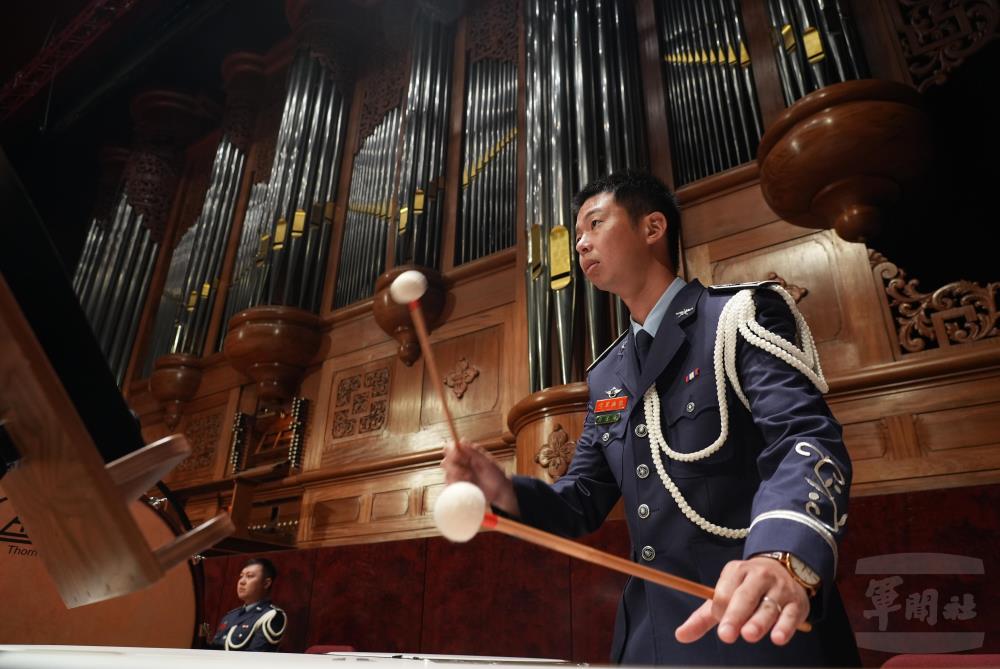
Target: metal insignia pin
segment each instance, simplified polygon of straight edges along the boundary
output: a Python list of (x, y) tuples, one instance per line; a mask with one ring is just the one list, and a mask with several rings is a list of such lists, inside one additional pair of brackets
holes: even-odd
[(683, 317), (689, 314), (694, 311), (694, 307), (688, 307), (676, 312), (676, 317)]
[(610, 398), (616, 397), (622, 390), (621, 388), (613, 387), (605, 391), (607, 396)]

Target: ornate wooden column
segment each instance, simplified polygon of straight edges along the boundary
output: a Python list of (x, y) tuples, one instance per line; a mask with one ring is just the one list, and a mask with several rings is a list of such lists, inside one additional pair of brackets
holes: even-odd
[(286, 0), (285, 5), (286, 16), (293, 31), (297, 42), (307, 47), (331, 73), (336, 81), (343, 83), (353, 80), (356, 66), (355, 54), (361, 38), (356, 29), (362, 22), (362, 11), (355, 3), (333, 2), (326, 0)]
[(163, 241), (171, 204), (178, 182), (183, 148), (204, 129), (211, 116), (200, 101), (188, 95), (168, 90), (151, 90), (138, 95), (131, 104), (131, 113), (135, 126), (135, 144), (125, 169), (126, 187), (129, 203), (143, 218), (143, 223), (150, 231), (157, 242)]
[(550, 483), (556, 481), (566, 472), (575, 450), (576, 442), (583, 430), (584, 419), (587, 413), (588, 393), (587, 383), (578, 382), (553, 387), (529, 395), (514, 406), (508, 414), (507, 425), (516, 438), (516, 473), (540, 478)]
[[(140, 326), (140, 338), (132, 354), (130, 370), (137, 364), (137, 353), (146, 348), (143, 339), (148, 337), (152, 324), (153, 304), (159, 301), (166, 273), (162, 268), (172, 252), (172, 244), (161, 244), (168, 236), (167, 228), (172, 202), (178, 186), (184, 151), (187, 145), (205, 129), (212, 116), (196, 98), (174, 91), (154, 90), (139, 94), (131, 103), (131, 112), (135, 126), (136, 141), (125, 168), (125, 185), (128, 202), (142, 217), (142, 224), (149, 229), (151, 237), (161, 246), (153, 281), (147, 298), (145, 326)], [(164, 422), (173, 430), (179, 419), (183, 405), (195, 395), (200, 379), (200, 368), (194, 356), (170, 356), (168, 360), (158, 361), (150, 380), (150, 391), (165, 410)]]

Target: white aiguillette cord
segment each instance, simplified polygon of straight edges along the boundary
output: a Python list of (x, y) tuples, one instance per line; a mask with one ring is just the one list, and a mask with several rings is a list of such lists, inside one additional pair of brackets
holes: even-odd
[(736, 370), (736, 345), (740, 335), (749, 343), (776, 356), (804, 374), (824, 394), (829, 388), (823, 375), (814, 341), (808, 326), (789, 294), (779, 286), (768, 286), (784, 299), (795, 319), (798, 336), (803, 345), (802, 349), (762, 327), (756, 320), (756, 310), (752, 290), (742, 290), (727, 302), (720, 316), (714, 350), (714, 368), (721, 426), (719, 436), (713, 443), (698, 451), (686, 454), (670, 449), (661, 431), (660, 402), (655, 383), (644, 393), (644, 409), (653, 463), (662, 482), (684, 515), (703, 531), (726, 538), (741, 539), (748, 535), (750, 528), (734, 529), (717, 525), (707, 520), (690, 506), (664, 468), (660, 455), (660, 449), (675, 461), (692, 462), (709, 457), (721, 449), (727, 439), (729, 418), (724, 379), (728, 378), (736, 394), (746, 408), (750, 410), (749, 402), (742, 390)]

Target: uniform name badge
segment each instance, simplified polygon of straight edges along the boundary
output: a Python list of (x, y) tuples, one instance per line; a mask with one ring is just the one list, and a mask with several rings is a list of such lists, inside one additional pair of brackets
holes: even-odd
[(626, 408), (628, 400), (628, 396), (622, 396), (599, 400), (594, 405), (595, 423), (599, 425), (609, 424), (618, 422), (621, 418), (621, 412)]
[(613, 398), (598, 400), (595, 405), (594, 410), (595, 414), (618, 412), (623, 411), (627, 407), (628, 397), (626, 396), (622, 396)]

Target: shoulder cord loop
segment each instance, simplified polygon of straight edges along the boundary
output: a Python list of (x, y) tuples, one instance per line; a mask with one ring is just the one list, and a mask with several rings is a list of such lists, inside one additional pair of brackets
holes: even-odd
[(644, 393), (644, 409), (653, 463), (664, 486), (684, 515), (697, 526), (708, 533), (732, 539), (744, 539), (749, 533), (749, 528), (733, 529), (711, 523), (690, 506), (664, 468), (660, 455), (660, 449), (672, 459), (683, 462), (694, 462), (711, 456), (723, 446), (728, 436), (729, 415), (725, 389), (725, 378), (729, 379), (734, 391), (744, 406), (749, 410), (750, 406), (739, 381), (736, 368), (736, 346), (740, 334), (747, 342), (772, 354), (803, 373), (822, 393), (827, 393), (828, 385), (823, 375), (814, 341), (810, 329), (789, 294), (779, 286), (768, 286), (784, 299), (795, 319), (797, 336), (803, 345), (803, 349), (764, 328), (757, 321), (752, 289), (742, 290), (726, 303), (720, 316), (714, 349), (713, 359), (721, 426), (719, 437), (707, 447), (693, 453), (680, 453), (670, 448), (662, 432), (660, 416), (660, 403), (655, 383)]
[[(284, 631), (285, 625), (276, 633), (271, 631), (269, 623), (277, 614), (277, 610), (272, 608), (258, 618), (244, 639), (240, 643), (233, 642), (232, 637), (237, 628), (235, 625), (230, 629), (225, 638), (225, 650), (240, 650), (247, 644), (257, 630), (260, 629), (269, 643), (275, 644), (279, 642)], [(285, 622), (287, 625), (287, 616)]]

